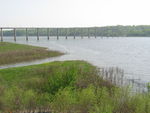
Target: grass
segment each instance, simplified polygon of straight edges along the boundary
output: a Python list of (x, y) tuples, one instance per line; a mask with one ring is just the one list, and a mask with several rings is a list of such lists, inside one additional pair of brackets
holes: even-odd
[(123, 88), (121, 89), (104, 80), (100, 78), (97, 68), (86, 62), (82, 61), (64, 61), (60, 62), (56, 61), (54, 62), (37, 65), (5, 69), (0, 70), (0, 113), (11, 112), (17, 113), (17, 112), (26, 110), (43, 109), (48, 109), (56, 113), (150, 113), (150, 94), (139, 94), (132, 96), (129, 94), (127, 90)]
[(21, 62), (34, 60), (39, 59), (47, 58), (50, 57), (54, 57), (58, 56), (63, 55), (63, 53), (56, 51), (51, 51), (46, 49), (46, 48), (31, 46), (27, 45), (19, 44), (4, 42), (0, 42), (0, 65), (10, 64), (15, 63)]

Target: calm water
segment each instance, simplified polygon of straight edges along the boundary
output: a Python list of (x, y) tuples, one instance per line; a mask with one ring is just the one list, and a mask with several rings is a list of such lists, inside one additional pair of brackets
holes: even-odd
[[(17, 42), (15, 43), (19, 43), (33, 45), (44, 47), (46, 47), (49, 49), (62, 51), (68, 53), (65, 55), (60, 57), (34, 61), (34, 62), (21, 63), (7, 66), (1, 66), (0, 68), (11, 67), (13, 67), (25, 65), (37, 64), (50, 61), (61, 60), (85, 60), (97, 66), (102, 67), (118, 67), (124, 69), (127, 77), (129, 78), (140, 79), (145, 82), (150, 82), (150, 38), (130, 38), (126, 38), (122, 37), (118, 38), (96, 38), (98, 39), (92, 38), (88, 39), (88, 38), (81, 39), (80, 37), (74, 40), (73, 37), (68, 37), (68, 41), (67, 39), (66, 41), (64, 37), (60, 37), (60, 40), (56, 40), (56, 37), (52, 37), (49, 41), (44, 37), (40, 37), (39, 41), (36, 40), (36, 37), (29, 37), (29, 41), (27, 42), (25, 41), (25, 37), (17, 37)], [(14, 42), (12, 37), (4, 37), (5, 41)]]

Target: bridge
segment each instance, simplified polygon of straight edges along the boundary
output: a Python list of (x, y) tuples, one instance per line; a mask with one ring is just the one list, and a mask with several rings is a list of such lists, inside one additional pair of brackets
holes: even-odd
[[(25, 30), (26, 37), (26, 41), (28, 41), (29, 37), (28, 39), (29, 36), (28, 31), (30, 29), (36, 29), (36, 33), (37, 39), (38, 41), (40, 36), (39, 34), (39, 30), (42, 29), (48, 30), (47, 31), (47, 35), (46, 33), (48, 41), (50, 38), (50, 29), (56, 29), (56, 35), (55, 35), (58, 41), (60, 35), (59, 32), (59, 30), (64, 29), (66, 29), (66, 34), (65, 36), (67, 40), (68, 38), (68, 33), (67, 33), (69, 29), (73, 29), (73, 33), (74, 31), (73, 36), (75, 40), (76, 36), (76, 29), (79, 29), (79, 28), (76, 27), (72, 28), (53, 28), (39, 27), (0, 27), (0, 32), (1, 36), (0, 41), (3, 41), (4, 36), (3, 35), (4, 30), (13, 30), (13, 34), (14, 40), (15, 41), (17, 40), (16, 36), (17, 38), (16, 31), (19, 30)], [(86, 28), (87, 30), (87, 34), (88, 38), (92, 37), (90, 35), (90, 29), (94, 29), (94, 36), (96, 39), (97, 35), (97, 27), (90, 27)], [(86, 29), (84, 28), (80, 28), (80, 32), (81, 32), (80, 35), (82, 39), (83, 37), (83, 29)]]

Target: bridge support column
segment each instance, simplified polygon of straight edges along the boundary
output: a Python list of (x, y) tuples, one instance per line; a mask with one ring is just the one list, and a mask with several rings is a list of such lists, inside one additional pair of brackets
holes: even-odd
[(81, 27), (81, 39), (83, 39), (83, 29)]
[(57, 41), (59, 38), (59, 30), (58, 27), (56, 33), (57, 31)]
[(47, 39), (49, 40), (50, 37), (49, 28), (47, 28)]
[(88, 28), (88, 38), (90, 38), (90, 32), (89, 34), (90, 28)]
[(95, 26), (95, 38), (97, 38), (97, 28)]
[(26, 27), (26, 41), (28, 41), (28, 29)]
[(74, 38), (75, 40), (76, 29), (74, 27)]
[(37, 40), (39, 40), (39, 28), (37, 28)]
[(16, 41), (16, 28), (14, 28), (14, 41)]
[(1, 43), (3, 40), (3, 29), (1, 27)]
[(68, 28), (66, 28), (66, 40), (68, 37)]

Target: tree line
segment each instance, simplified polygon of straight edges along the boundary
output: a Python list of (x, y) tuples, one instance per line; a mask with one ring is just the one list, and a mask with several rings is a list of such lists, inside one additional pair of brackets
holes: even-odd
[[(119, 25), (117, 26), (113, 26), (97, 27), (92, 27), (72, 28), (49, 28), (49, 35), (52, 36), (56, 36), (58, 32), (59, 37), (60, 36), (78, 36), (95, 36), (110, 37), (149, 37), (150, 35), (150, 25), (146, 25), (132, 26), (125, 26)], [(25, 36), (26, 34), (26, 30), (24, 29), (17, 29), (16, 31), (16, 35), (19, 36)], [(37, 29), (30, 29), (32, 28), (28, 29), (28, 35), (31, 36), (36, 36), (37, 34)], [(40, 29), (39, 30), (39, 35), (42, 36), (47, 36), (47, 29), (43, 28), (42, 28)], [(4, 32), (4, 36), (12, 36), (14, 32), (12, 31), (14, 30), (5, 30)]]

